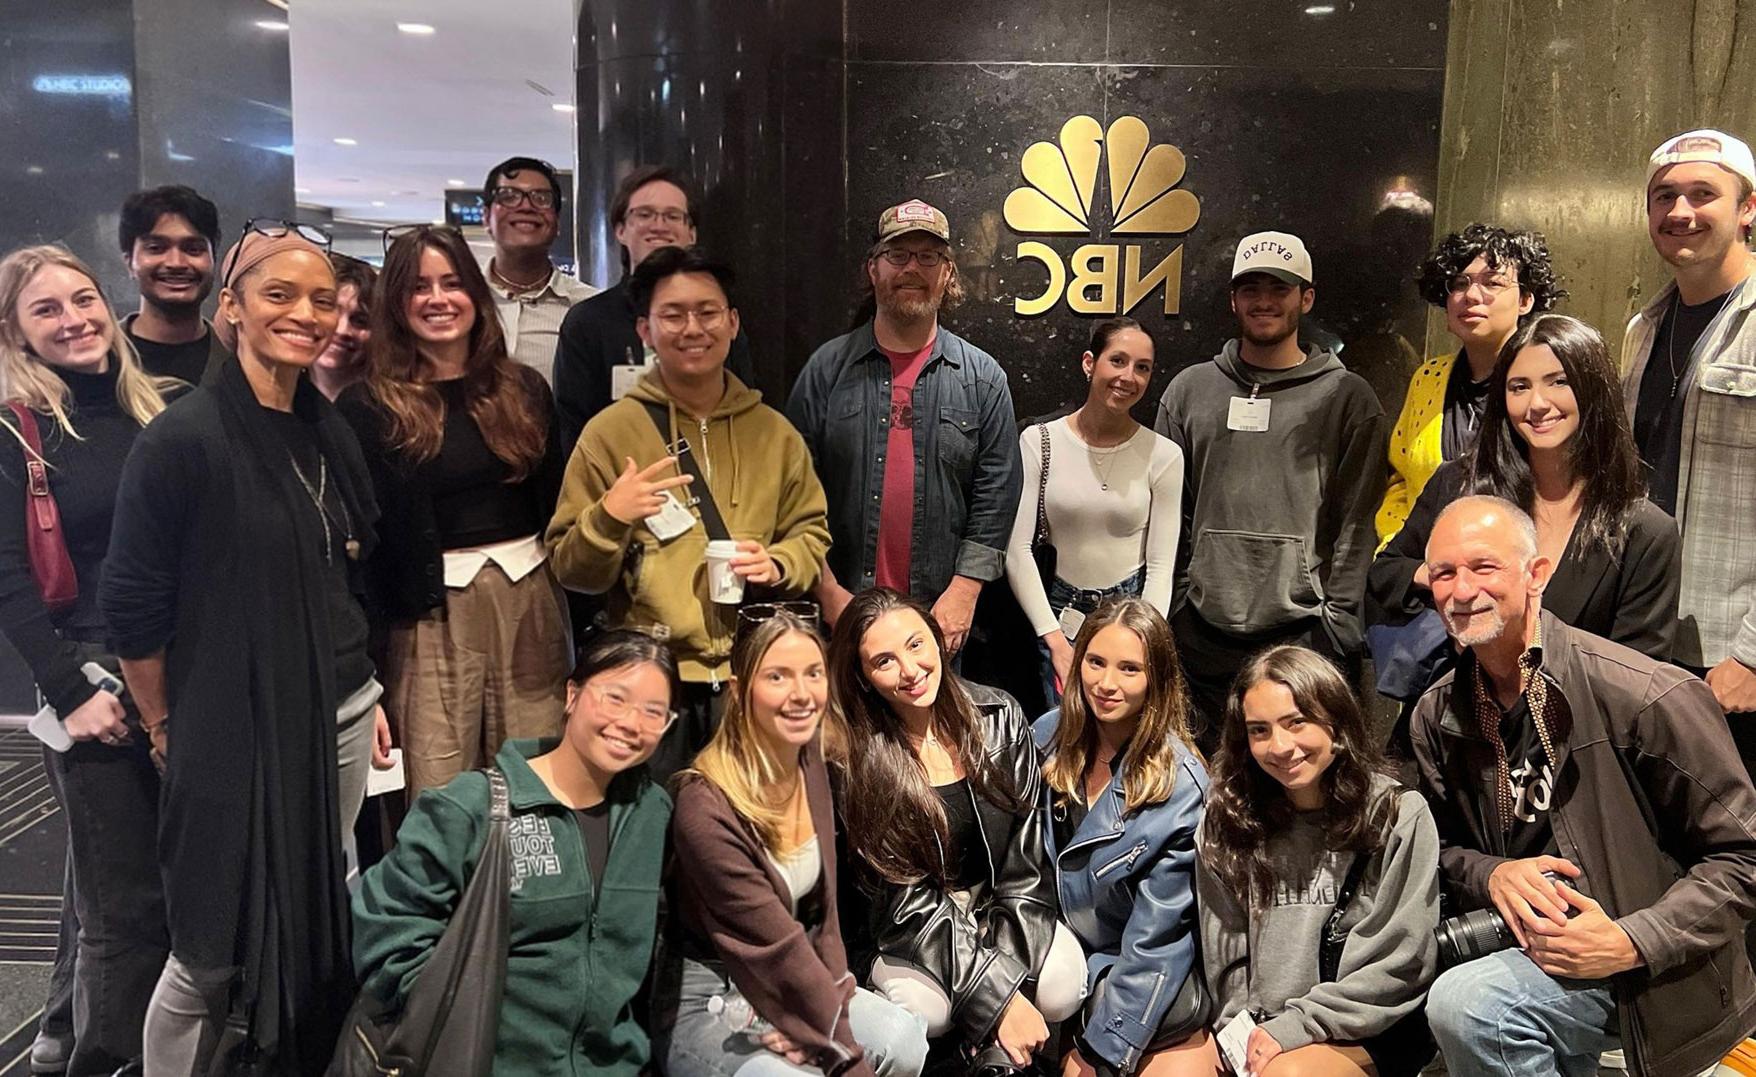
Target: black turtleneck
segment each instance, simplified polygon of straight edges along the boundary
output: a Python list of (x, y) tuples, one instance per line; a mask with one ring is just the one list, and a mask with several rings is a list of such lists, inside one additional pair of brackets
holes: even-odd
[(0, 629), (23, 657), (45, 697), (64, 718), (94, 693), (80, 671), (73, 642), (102, 642), (105, 635), (97, 598), (121, 469), (140, 427), (116, 401), (116, 367), (101, 375), (57, 371), (71, 392), (69, 416), (78, 437), (70, 436), (48, 413), (34, 413), (43, 446), (50, 489), (57, 503), (68, 550), (78, 578), (80, 594), (75, 604), (52, 615), (42, 604), (30, 566), (26, 538), (25, 450), (13, 430), (16, 419), (10, 408), (0, 412), (7, 429), (0, 431)]

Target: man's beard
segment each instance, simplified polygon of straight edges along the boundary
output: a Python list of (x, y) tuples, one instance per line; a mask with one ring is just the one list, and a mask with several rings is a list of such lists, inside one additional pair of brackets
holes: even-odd
[(1266, 348), (1273, 347), (1296, 335), (1298, 330), (1299, 320), (1296, 315), (1286, 318), (1282, 323), (1283, 329), (1270, 335), (1259, 335), (1252, 332), (1249, 327), (1250, 323), (1248, 318), (1244, 319), (1241, 329), (1242, 337), (1253, 345)]
[(935, 317), (941, 305), (942, 296), (935, 298), (929, 293), (918, 299), (898, 297), (897, 288), (893, 285), (876, 295), (877, 307), (888, 315), (902, 321), (911, 322), (923, 320)]
[(191, 300), (161, 298), (156, 289), (142, 290), (142, 295), (146, 302), (164, 314), (171, 316), (185, 316), (198, 310), (212, 291), (211, 282), (206, 286), (197, 288)]
[(1440, 611), (1445, 627), (1458, 646), (1465, 647), (1479, 646), (1494, 641), (1503, 635), (1507, 626), (1506, 621), (1497, 608), (1492, 607), (1484, 611), (1471, 613), (1468, 626), (1460, 630), (1454, 619), (1454, 611), (1443, 607)]

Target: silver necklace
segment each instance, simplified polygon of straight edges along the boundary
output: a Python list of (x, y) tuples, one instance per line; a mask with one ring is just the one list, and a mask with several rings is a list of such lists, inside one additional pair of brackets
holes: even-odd
[[(289, 450), (288, 457), (297, 478), (318, 512), (324, 535), (323, 549), (326, 564), (332, 563), (333, 533), (331, 527), (331, 515), (325, 500), (327, 489), (327, 460), (319, 453), (319, 479), (314, 488), (295, 458)], [(338, 522), (345, 534), (344, 551), (349, 560), (357, 560), (360, 554), (360, 544), (353, 535), (351, 525), (351, 516), (343, 505), (343, 520)]]
[[(1675, 344), (1680, 331), (1680, 291), (1674, 293), (1669, 320), (1670, 326), (1670, 334), (1667, 340), (1667, 365), (1673, 377), (1669, 398), (1674, 401), (1679, 389), (1681, 376), (1687, 369), (1689, 356), (1685, 356), (1684, 369), (1679, 370), (1676, 363)], [(1710, 323), (1718, 314), (1730, 297), (1729, 291), (1707, 318)]]

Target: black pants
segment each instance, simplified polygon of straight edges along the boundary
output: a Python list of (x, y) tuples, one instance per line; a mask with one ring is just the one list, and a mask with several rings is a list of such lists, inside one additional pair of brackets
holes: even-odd
[(665, 734), (647, 765), (649, 774), (653, 781), (668, 788), (668, 781), (673, 774), (688, 767), (716, 730), (722, 713), (727, 685), (723, 682), (717, 686), (702, 682), (683, 681), (674, 705), (678, 719)]
[(1210, 625), (1187, 604), (1173, 615), (1171, 623), (1190, 695), (1197, 746), (1211, 759), (1219, 744), (1227, 697), (1240, 670), (1254, 654), (1271, 646), (1286, 643), (1305, 645), (1335, 659), (1334, 649), (1320, 622), (1312, 617), (1280, 629), (1252, 635), (1236, 635)]
[(107, 1075), (141, 1054), (141, 1032), (148, 1001), (164, 965), (169, 943), (157, 854), (158, 775), (150, 759), (147, 740), (130, 709), (131, 742), (113, 746), (94, 741), (77, 742), (66, 754), (44, 749), (49, 783), (68, 820), (72, 894), (78, 935), (72, 997), (73, 1053), (67, 1071), (70, 1077), (91, 1074)]

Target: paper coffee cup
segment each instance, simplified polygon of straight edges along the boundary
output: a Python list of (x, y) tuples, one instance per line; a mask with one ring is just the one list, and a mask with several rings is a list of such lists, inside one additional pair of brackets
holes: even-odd
[(734, 605), (742, 601), (745, 581), (732, 570), (731, 559), (738, 553), (737, 542), (733, 540), (713, 540), (708, 542), (706, 552), (708, 574), (709, 596), (712, 601), (719, 604)]

